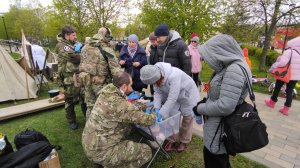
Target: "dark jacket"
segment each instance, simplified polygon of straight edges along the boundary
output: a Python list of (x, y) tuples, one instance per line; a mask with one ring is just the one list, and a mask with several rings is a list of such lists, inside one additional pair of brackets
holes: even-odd
[(191, 76), (191, 58), (187, 46), (181, 38), (178, 32), (171, 30), (170, 32), (166, 43), (158, 45), (157, 50), (158, 58), (159, 62), (165, 62), (169, 63), (174, 67), (176, 67), (182, 70), (186, 73)]
[[(138, 45), (137, 50), (135, 54), (132, 59), (128, 52), (128, 45), (125, 45), (122, 49), (119, 56), (119, 60), (124, 60), (126, 61), (124, 65), (121, 65), (122, 68), (125, 68), (125, 72), (129, 73), (132, 77), (133, 83), (133, 89), (138, 91), (143, 89), (147, 87), (147, 85), (143, 83), (140, 79), (140, 70), (143, 66), (147, 65), (147, 60), (145, 51), (142, 47)], [(139, 62), (141, 65), (138, 67), (133, 67), (132, 64), (134, 62)]]
[(155, 47), (151, 45), (150, 47), (151, 49), (150, 53), (150, 57), (149, 61), (150, 65), (153, 65), (159, 61), (158, 58), (157, 51), (157, 47)]

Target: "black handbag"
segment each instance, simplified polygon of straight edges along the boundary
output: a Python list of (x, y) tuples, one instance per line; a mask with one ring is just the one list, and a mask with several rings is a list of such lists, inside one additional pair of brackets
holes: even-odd
[(243, 73), (247, 80), (247, 85), (249, 93), (250, 98), (253, 104), (252, 105), (244, 101), (242, 104), (237, 105), (233, 113), (229, 115), (222, 118), (216, 131), (215, 135), (213, 139), (214, 140), (220, 126), (223, 132), (220, 136), (220, 141), (219, 143), (223, 142), (225, 146), (226, 150), (228, 154), (234, 156), (238, 153), (248, 152), (259, 149), (267, 145), (269, 141), (268, 138), (268, 134), (266, 130), (266, 126), (261, 120), (258, 113), (255, 102), (255, 96), (249, 80), (247, 72), (244, 67), (240, 66), (243, 72)]

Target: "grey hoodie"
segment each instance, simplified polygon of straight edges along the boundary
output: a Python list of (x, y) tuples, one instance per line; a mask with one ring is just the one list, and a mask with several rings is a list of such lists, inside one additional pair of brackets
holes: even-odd
[(160, 108), (160, 113), (162, 114), (163, 118), (167, 118), (172, 115), (179, 110), (180, 110), (183, 116), (192, 115), (192, 109), (197, 103), (200, 99), (199, 91), (198, 91), (197, 87), (192, 78), (185, 73), (181, 70), (175, 67), (171, 67), (172, 64), (159, 62), (154, 65), (160, 69), (161, 75), (165, 78), (161, 87), (159, 87), (154, 83), (154, 108)]
[(226, 153), (226, 151), (223, 143), (222, 142), (219, 149), (219, 139), (221, 131), (220, 129), (215, 137), (215, 139), (211, 145), (212, 140), (216, 132), (219, 123), (222, 116), (226, 116), (231, 114), (234, 110), (237, 105), (242, 103), (248, 94), (248, 90), (246, 84), (246, 78), (243, 73), (239, 65), (245, 68), (247, 72), (249, 77), (249, 81), (251, 82), (251, 72), (245, 61), (242, 50), (235, 40), (231, 36), (222, 34), (213, 37), (205, 43), (200, 47), (200, 53), (205, 61), (215, 72), (215, 74), (212, 78), (210, 84), (210, 89), (208, 93), (208, 98), (206, 102), (199, 105), (197, 109), (198, 113), (204, 115), (206, 119), (204, 126), (204, 142), (205, 146), (209, 151), (213, 153), (220, 154)]

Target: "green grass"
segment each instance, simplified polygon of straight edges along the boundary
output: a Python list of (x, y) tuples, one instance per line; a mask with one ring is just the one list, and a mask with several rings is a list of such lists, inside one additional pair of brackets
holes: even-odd
[(48, 91), (49, 90), (54, 89), (58, 89), (58, 87), (56, 83), (49, 81), (48, 80), (48, 85), (44, 84), (43, 84), (39, 95), (38, 98), (33, 99), (29, 99), (17, 100), (15, 101), (11, 100), (3, 102), (0, 102), (0, 108), (2, 108), (18, 105), (26, 103), (35, 101), (44, 99), (49, 98)]
[[(65, 118), (65, 113), (63, 108), (58, 108), (46, 111), (24, 116), (1, 122), (0, 127), (1, 132), (7, 135), (10, 142), (12, 143), (15, 135), (20, 132), (25, 130), (28, 127), (32, 127), (46, 135), (52, 144), (62, 146), (62, 150), (59, 151), (62, 167), (67, 168), (92, 168), (95, 166), (86, 158), (81, 145), (81, 136), (83, 128), (85, 122), (82, 113), (81, 114), (78, 105), (76, 109), (77, 113), (77, 120), (80, 126), (78, 130), (73, 131), (68, 128), (67, 122)], [(192, 141), (189, 145), (186, 151), (176, 155), (177, 154), (173, 152), (171, 155), (171, 160), (167, 160), (160, 154), (153, 164), (154, 168), (168, 167), (174, 164), (178, 167), (183, 168), (199, 168), (203, 167), (203, 157), (202, 153), (203, 145), (203, 140), (200, 138), (194, 136)], [(234, 167), (238, 168), (251, 167), (265, 167), (257, 163), (249, 160), (239, 155), (231, 158), (231, 163)]]
[(16, 60), (20, 58), (20, 54), (15, 52), (10, 53), (10, 52), (8, 53)]

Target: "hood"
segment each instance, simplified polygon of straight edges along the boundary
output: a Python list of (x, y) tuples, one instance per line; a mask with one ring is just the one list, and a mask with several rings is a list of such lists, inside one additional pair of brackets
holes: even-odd
[(104, 39), (101, 34), (96, 34), (91, 38), (89, 39), (88, 44), (93, 47), (99, 47), (102, 41), (103, 43)]
[(222, 34), (213, 37), (206, 42), (204, 44), (200, 46), (199, 51), (200, 49), (200, 54), (208, 65), (214, 70), (216, 71), (220, 71), (225, 67), (232, 63), (232, 62), (237, 61), (244, 62), (244, 58), (243, 53), (240, 47), (236, 41), (235, 40), (235, 39), (228, 35)]
[(170, 63), (160, 62), (156, 63), (155, 66), (156, 66), (160, 69), (161, 73), (164, 78), (164, 82), (162, 83), (165, 83), (170, 75), (172, 71), (172, 67)]
[(63, 38), (61, 34), (58, 34), (56, 37), (56, 38), (58, 42), (62, 42), (70, 45), (73, 46), (73, 44), (69, 41)]
[(171, 30), (169, 31), (170, 33), (171, 38), (169, 42), (170, 44), (171, 42), (181, 38), (180, 34), (176, 31), (175, 30)]
[(300, 48), (300, 36), (297, 37), (292, 39), (287, 42), (287, 48)]

